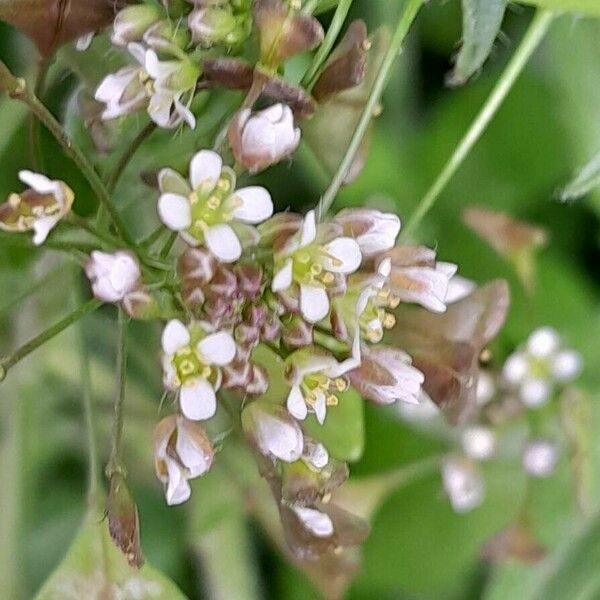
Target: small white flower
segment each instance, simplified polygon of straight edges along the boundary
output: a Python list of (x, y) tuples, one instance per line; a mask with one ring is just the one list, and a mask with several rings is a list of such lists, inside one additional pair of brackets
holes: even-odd
[(278, 162), (291, 155), (298, 147), (301, 136), (300, 129), (295, 126), (293, 113), (288, 106), (281, 104), (276, 104), (266, 109), (253, 114), (249, 108), (241, 110), (234, 119), (229, 129), (229, 140), (236, 160), (251, 172), (258, 172)]
[(476, 395), (477, 402), (479, 406), (483, 406), (492, 400), (496, 393), (496, 383), (488, 371), (480, 370), (477, 382)]
[(348, 237), (338, 237), (324, 244), (317, 243), (317, 229), (314, 210), (308, 212), (299, 231), (288, 241), (284, 248), (276, 257), (272, 288), (274, 292), (286, 291), (295, 281), (300, 287), (300, 310), (304, 318), (311, 323), (318, 322), (327, 316), (330, 308), (330, 303), (326, 288), (335, 280), (334, 274), (348, 274), (357, 270), (362, 260), (360, 248), (356, 241)]
[(355, 239), (359, 245), (363, 257), (367, 258), (392, 249), (400, 231), (401, 225), (399, 217), (392, 213), (384, 213), (374, 209), (344, 209), (335, 216), (335, 221), (342, 225), (344, 234)]
[(222, 376), (220, 368), (232, 362), (236, 353), (235, 343), (231, 335), (226, 332), (207, 333), (199, 323), (187, 328), (180, 320), (172, 320), (167, 323), (162, 335), (164, 382), (166, 388), (170, 390), (179, 390), (179, 401), (181, 410), (186, 417), (192, 420), (208, 420), (216, 413), (216, 392), (220, 387)]
[(85, 269), (87, 277), (91, 280), (94, 296), (101, 301), (114, 303), (123, 301), (127, 295), (139, 289), (141, 272), (136, 258), (129, 251), (120, 251), (113, 253), (109, 253), (98, 251), (93, 251)]
[(288, 374), (291, 385), (287, 400), (287, 408), (291, 415), (300, 420), (304, 420), (309, 412), (313, 412), (320, 425), (324, 423), (328, 406), (334, 406), (338, 404), (338, 395), (347, 389), (348, 385), (343, 375), (351, 371), (360, 365), (360, 350), (358, 336), (354, 343), (352, 356), (340, 363), (333, 356), (319, 353), (315, 348), (303, 348), (291, 354), (286, 361)]
[(334, 532), (334, 526), (330, 517), (325, 513), (315, 509), (301, 506), (294, 506), (293, 509), (305, 528), (317, 537), (324, 538), (330, 537)]
[(264, 187), (252, 186), (235, 190), (236, 175), (229, 167), (225, 167), (220, 156), (213, 151), (203, 150), (195, 155), (190, 164), (190, 179), (189, 183), (173, 170), (164, 168), (159, 174), (159, 185), (162, 193), (158, 202), (158, 212), (163, 223), (172, 230), (177, 231), (186, 242), (194, 247), (204, 243), (221, 262), (234, 262), (242, 255), (242, 243), (235, 228), (241, 228), (246, 224), (257, 224), (269, 218), (273, 211), (272, 198)]
[(559, 451), (557, 446), (552, 442), (545, 440), (536, 440), (528, 443), (524, 451), (522, 460), (524, 470), (529, 474), (535, 477), (544, 478), (551, 476), (555, 469), (559, 458)]
[(41, 174), (24, 170), (19, 172), (19, 179), (30, 188), (21, 194), (11, 194), (6, 203), (0, 205), (0, 229), (10, 232), (19, 232), (34, 231), (33, 241), (34, 245), (41, 245), (46, 239), (49, 233), (70, 210), (75, 196), (72, 191), (64, 182), (52, 180)]
[(214, 456), (214, 451), (210, 442), (201, 428), (197, 425), (180, 416), (171, 416), (162, 420), (155, 429), (154, 440), (155, 469), (158, 478), (164, 484), (166, 500), (169, 505), (180, 504), (188, 500), (191, 494), (191, 489), (188, 480), (203, 475), (210, 469)]
[(567, 383), (574, 380), (582, 370), (583, 362), (580, 354), (573, 350), (563, 348), (560, 336), (555, 330), (549, 327), (543, 327), (533, 332), (526, 342), (525, 347), (514, 352), (506, 361), (503, 367), (503, 378), (508, 387), (514, 389), (523, 403), (530, 408), (537, 408), (546, 404), (554, 392), (555, 384), (560, 383)]
[(490, 429), (483, 426), (476, 425), (467, 428), (462, 432), (461, 439), (461, 443), (464, 451), (467, 456), (475, 460), (487, 460), (494, 456), (496, 449), (496, 434)]
[(442, 475), (444, 488), (449, 498), (453, 508), (458, 513), (466, 513), (476, 508), (482, 504), (485, 497), (485, 483), (481, 475), (474, 464), (467, 460), (456, 457), (446, 457), (442, 463)]

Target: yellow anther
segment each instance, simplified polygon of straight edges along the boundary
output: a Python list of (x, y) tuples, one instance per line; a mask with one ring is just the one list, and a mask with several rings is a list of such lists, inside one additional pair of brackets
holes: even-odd
[(391, 295), (388, 301), (388, 306), (393, 309), (397, 308), (400, 303), (400, 298), (396, 296), (392, 295)]
[(218, 209), (221, 203), (221, 201), (218, 196), (213, 196), (209, 197), (207, 201), (207, 205), (210, 209), (214, 210)]
[(211, 376), (212, 372), (212, 370), (210, 366), (204, 366), (204, 367), (201, 372), (201, 376), (205, 379), (207, 379)]
[(347, 390), (348, 388), (348, 382), (343, 378), (341, 377), (337, 377), (333, 382), (335, 386), (335, 387), (339, 392), (343, 392)]
[(386, 329), (390, 329), (394, 327), (396, 323), (396, 319), (394, 315), (388, 313), (383, 320), (383, 325)]
[(323, 283), (328, 285), (334, 282), (335, 278), (333, 274), (329, 272), (325, 272), (321, 278), (321, 279)]
[(333, 394), (328, 396), (326, 402), (327, 406), (337, 406), (339, 402), (338, 398), (334, 395)]
[(385, 287), (387, 288), (383, 288), (377, 293), (378, 298), (382, 300), (387, 301), (390, 296), (391, 292), (390, 288)]
[(21, 198), (18, 194), (14, 193), (11, 193), (8, 198), (8, 202), (13, 208), (17, 208), (20, 204), (21, 202)]
[(184, 360), (179, 366), (179, 370), (178, 368), (180, 374), (185, 377), (192, 374), (195, 370), (195, 367), (192, 361), (188, 360)]
[(217, 184), (217, 187), (220, 191), (227, 192), (231, 189), (231, 184), (229, 180), (225, 178), (220, 178)]
[(310, 269), (311, 273), (315, 276), (318, 276), (323, 270), (323, 266), (317, 263), (315, 263), (311, 265)]
[(199, 195), (195, 192), (192, 192), (189, 197), (189, 201), (191, 205), (194, 205), (198, 203), (200, 198), (199, 199)]
[(331, 493), (326, 493), (328, 494), (324, 494), (321, 500), (322, 500), (322, 502), (326, 504), (326, 503), (330, 502), (332, 495), (331, 497)]

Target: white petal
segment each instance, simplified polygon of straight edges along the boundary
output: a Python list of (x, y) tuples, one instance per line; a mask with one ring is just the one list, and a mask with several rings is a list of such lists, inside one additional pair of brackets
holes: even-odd
[(526, 472), (532, 476), (542, 478), (549, 477), (555, 470), (559, 455), (558, 449), (556, 445), (548, 441), (542, 440), (536, 440), (528, 444), (523, 455), (523, 466)]
[(302, 284), (300, 287), (300, 307), (302, 314), (307, 321), (311, 323), (315, 323), (326, 317), (329, 311), (330, 306), (328, 297), (325, 289), (320, 287), (311, 286)]
[(182, 196), (186, 198), (189, 196), (192, 190), (186, 180), (176, 171), (170, 168), (163, 168), (158, 175), (158, 180), (160, 191), (164, 193), (171, 193)]
[(496, 437), (494, 432), (489, 428), (482, 426), (471, 426), (462, 433), (461, 442), (464, 452), (471, 458), (475, 460), (486, 460), (490, 458), (494, 455), (496, 448)]
[(185, 427), (178, 427), (178, 431), (176, 443), (176, 451), (183, 465), (188, 469), (190, 477), (197, 477), (202, 475), (208, 471), (211, 465), (210, 457), (207, 457), (203, 449), (196, 444), (191, 436), (186, 434)]
[(315, 211), (311, 209), (305, 216), (302, 226), (300, 234), (300, 247), (304, 247), (310, 244), (315, 240), (316, 236), (316, 226)]
[(219, 332), (207, 336), (200, 341), (197, 346), (199, 352), (207, 364), (213, 364), (221, 366), (229, 364), (234, 359), (236, 352), (236, 345), (231, 335), (226, 332)]
[(525, 377), (529, 368), (529, 362), (525, 353), (519, 351), (511, 355), (506, 361), (503, 367), (503, 378), (510, 384), (515, 385), (520, 383)]
[(362, 261), (362, 256), (359, 244), (351, 238), (347, 237), (339, 237), (325, 245), (325, 251), (328, 256), (324, 257), (322, 262), (326, 270), (336, 273), (351, 273), (357, 270)]
[(166, 500), (169, 505), (175, 505), (180, 504), (188, 500), (191, 494), (191, 489), (187, 480), (180, 466), (172, 459), (166, 458), (166, 462), (168, 473), (168, 482), (166, 492)]
[(314, 509), (296, 506), (293, 509), (302, 522), (305, 528), (318, 537), (324, 538), (329, 537), (334, 533), (334, 527), (331, 518), (326, 514)]
[(270, 217), (273, 213), (273, 204), (270, 193), (265, 188), (258, 186), (250, 186), (238, 190), (232, 195), (228, 201), (241, 201), (241, 205), (236, 208), (233, 212), (233, 217), (237, 220), (247, 223), (254, 224), (264, 221)]
[(151, 97), (148, 105), (147, 112), (151, 119), (159, 126), (165, 128), (173, 128), (176, 124), (173, 123), (171, 113), (173, 104), (175, 97), (173, 93), (161, 91), (157, 91)]
[(526, 379), (521, 385), (519, 391), (519, 396), (522, 402), (530, 408), (538, 408), (545, 404), (549, 400), (552, 388), (549, 382), (543, 379)]
[(557, 354), (552, 363), (552, 373), (557, 380), (562, 382), (571, 380), (578, 376), (582, 369), (583, 365), (583, 360), (580, 354), (573, 350), (563, 350)]
[(533, 332), (530, 336), (527, 343), (527, 347), (529, 351), (534, 357), (539, 359), (548, 357), (556, 352), (560, 344), (560, 337), (557, 331), (550, 327), (543, 327)]
[(189, 228), (192, 222), (191, 208), (188, 199), (177, 194), (170, 193), (166, 193), (161, 195), (158, 201), (158, 213), (161, 220), (168, 228), (174, 231), (181, 231)]
[(277, 418), (262, 410), (256, 419), (256, 430), (257, 440), (263, 453), (272, 455), (277, 458), (286, 462), (293, 462), (299, 459), (302, 453), (303, 445), (303, 437), (302, 432), (297, 423), (288, 417), (289, 421), (285, 421)]
[(127, 45), (127, 49), (130, 54), (134, 57), (139, 64), (143, 66), (146, 60), (146, 51), (145, 47), (141, 44), (132, 42)]
[(109, 277), (104, 276), (97, 279), (92, 285), (92, 290), (95, 297), (103, 302), (109, 302), (114, 303), (122, 300), (122, 295), (114, 289), (110, 282)]
[(449, 497), (454, 510), (458, 513), (466, 513), (476, 508), (481, 505), (485, 497), (485, 483), (481, 475), (472, 463), (451, 457), (444, 460), (442, 464), (442, 474), (444, 487)]
[(135, 259), (129, 254), (125, 252), (121, 252), (115, 254), (116, 260), (110, 274), (110, 282), (114, 289), (122, 295), (124, 295), (134, 290), (141, 274), (139, 266)]
[(283, 267), (278, 271), (274, 274), (271, 288), (273, 292), (276, 292), (288, 289), (292, 285), (293, 279), (293, 262), (291, 258), (286, 260)]
[(33, 240), (34, 245), (38, 246), (42, 244), (46, 239), (51, 230), (55, 227), (59, 220), (56, 216), (48, 216), (36, 219), (33, 224), (33, 229), (34, 233)]
[(320, 469), (324, 468), (329, 462), (329, 455), (327, 450), (323, 444), (315, 442), (307, 442), (304, 452), (303, 458), (315, 467), (315, 468)]
[(216, 397), (215, 392), (211, 384), (202, 377), (192, 382), (181, 387), (179, 400), (182, 413), (190, 420), (204, 420), (209, 419), (216, 413)]
[(190, 343), (190, 334), (188, 330), (181, 321), (175, 319), (168, 322), (163, 331), (161, 341), (163, 351), (169, 355), (173, 354)]
[(317, 421), (322, 426), (326, 417), (327, 407), (326, 400), (326, 396), (324, 392), (317, 390), (316, 393), (316, 400), (313, 407)]
[(223, 164), (221, 156), (215, 152), (208, 150), (200, 150), (192, 159), (190, 165), (190, 181), (193, 189), (195, 190), (204, 185), (208, 194), (215, 186), (221, 174)]
[(300, 420), (304, 420), (307, 415), (307, 407), (303, 396), (299, 386), (295, 385), (291, 389), (287, 399), (287, 408), (291, 415)]
[(205, 233), (205, 241), (208, 248), (220, 261), (228, 263), (233, 262), (240, 258), (242, 251), (241, 244), (234, 230), (229, 225), (223, 224), (219, 224), (208, 228)]
[(56, 184), (45, 176), (28, 170), (21, 170), (18, 175), (20, 180), (35, 191), (41, 194), (50, 194), (55, 192)]

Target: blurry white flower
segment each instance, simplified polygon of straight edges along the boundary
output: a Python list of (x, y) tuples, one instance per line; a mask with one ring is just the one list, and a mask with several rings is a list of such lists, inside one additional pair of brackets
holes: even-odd
[(0, 206), (0, 229), (9, 232), (19, 232), (34, 231), (33, 241), (34, 245), (41, 245), (46, 239), (49, 233), (70, 210), (75, 196), (72, 191), (64, 182), (51, 180), (44, 175), (25, 170), (19, 172), (19, 179), (30, 188), (21, 194), (11, 194), (6, 202)]
[(547, 440), (536, 440), (528, 443), (523, 453), (522, 461), (524, 470), (529, 474), (535, 477), (544, 478), (551, 476), (555, 469), (559, 458), (559, 451), (557, 445)]
[(294, 506), (293, 509), (305, 528), (317, 537), (326, 538), (334, 534), (334, 526), (330, 517), (325, 513), (315, 509), (301, 506)]
[(367, 258), (392, 249), (400, 230), (401, 225), (399, 217), (392, 213), (386, 213), (373, 209), (344, 209), (335, 216), (335, 221), (343, 226), (343, 234), (356, 240), (360, 248), (363, 257)]
[(268, 191), (259, 185), (235, 189), (236, 176), (232, 169), (223, 165), (222, 159), (216, 152), (201, 149), (192, 159), (190, 166), (190, 183), (171, 169), (163, 169), (159, 174), (159, 185), (162, 193), (158, 202), (158, 212), (163, 223), (172, 230), (177, 231), (186, 242), (194, 247), (204, 243), (221, 262), (234, 262), (242, 255), (242, 244), (235, 228), (240, 224), (254, 224), (259, 223), (270, 217), (273, 211), (272, 199)]
[(483, 406), (492, 400), (496, 393), (496, 384), (493, 377), (488, 371), (480, 370), (478, 376), (476, 392), (476, 397), (478, 405)]
[(216, 413), (216, 390), (220, 388), (222, 376), (220, 367), (232, 362), (236, 353), (235, 341), (228, 332), (207, 333), (200, 324), (194, 324), (188, 329), (180, 320), (172, 320), (167, 323), (162, 335), (164, 385), (169, 390), (179, 390), (179, 402), (181, 410), (186, 417), (193, 420), (208, 420)]
[(317, 229), (314, 211), (309, 211), (305, 217), (300, 230), (288, 240), (283, 249), (275, 256), (275, 270), (272, 283), (272, 291), (277, 292), (288, 290), (295, 281), (300, 287), (300, 310), (304, 318), (309, 322), (314, 323), (326, 317), (331, 307), (326, 287), (334, 281), (334, 273), (347, 274), (357, 271), (362, 259), (359, 244), (350, 237), (338, 237), (324, 244), (317, 243)]
[(120, 251), (113, 253), (108, 253), (100, 251), (92, 251), (90, 259), (86, 265), (85, 271), (92, 284), (92, 290), (96, 298), (104, 302), (120, 302), (129, 294), (135, 291), (139, 286), (141, 273), (139, 265), (134, 255), (127, 251)]
[(525, 347), (514, 352), (506, 361), (503, 368), (503, 377), (508, 386), (516, 390), (521, 401), (530, 408), (536, 408), (542, 406), (550, 399), (556, 383), (568, 383), (578, 376), (582, 368), (582, 359), (580, 354), (573, 350), (563, 348), (560, 336), (555, 330), (549, 327), (543, 327), (533, 332), (527, 341)]
[(203, 430), (196, 424), (180, 416), (171, 416), (162, 420), (157, 426), (154, 433), (154, 445), (155, 467), (157, 477), (165, 486), (165, 494), (168, 505), (181, 504), (190, 498), (191, 490), (188, 480), (203, 475), (210, 469), (214, 456), (214, 451), (211, 444)]
[(485, 497), (485, 484), (483, 478), (473, 463), (469, 460), (456, 457), (446, 457), (442, 463), (442, 475), (444, 488), (450, 499), (453, 509), (458, 513), (466, 513), (476, 508), (482, 504)]
[(495, 454), (496, 448), (496, 435), (492, 430), (486, 427), (478, 425), (474, 425), (465, 429), (461, 435), (461, 442), (463, 450), (468, 457), (475, 460), (486, 460), (490, 458)]
[(229, 139), (232, 150), (237, 161), (252, 173), (260, 171), (278, 162), (291, 155), (298, 147), (301, 136), (300, 129), (295, 126), (293, 113), (288, 106), (281, 104), (276, 104), (268, 108), (254, 113), (247, 108), (241, 110), (232, 121), (229, 130)]
[(357, 337), (354, 344), (352, 356), (340, 363), (333, 356), (321, 353), (316, 349), (309, 347), (303, 348), (291, 354), (286, 361), (286, 371), (291, 387), (287, 400), (287, 408), (294, 417), (304, 421), (309, 411), (315, 414), (317, 420), (321, 425), (325, 420), (327, 407), (338, 405), (338, 394), (346, 390), (349, 384), (342, 376), (360, 365), (360, 350)]

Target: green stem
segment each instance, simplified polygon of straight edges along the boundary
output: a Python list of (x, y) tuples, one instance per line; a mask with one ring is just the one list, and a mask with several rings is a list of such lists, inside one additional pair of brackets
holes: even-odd
[(10, 369), (38, 348), (51, 339), (88, 314), (94, 311), (100, 307), (102, 303), (96, 299), (92, 299), (79, 307), (62, 319), (19, 348), (11, 355), (0, 359), (0, 382), (4, 379)]
[(312, 64), (302, 80), (302, 85), (310, 91), (314, 86), (321, 69), (330, 53), (342, 27), (345, 21), (352, 4), (353, 0), (340, 0), (333, 17), (325, 38), (316, 53)]
[(171, 232), (168, 238), (165, 242), (159, 253), (159, 257), (163, 260), (167, 258), (172, 248), (176, 241), (178, 236), (177, 232)]
[(107, 466), (106, 473), (109, 479), (116, 475), (124, 476), (124, 468), (122, 458), (123, 413), (126, 387), (127, 353), (127, 317), (120, 307), (118, 313), (118, 334), (116, 368), (116, 377), (117, 387), (114, 405), (114, 414), (111, 455)]
[(473, 122), (433, 183), (409, 219), (402, 233), (403, 238), (409, 236), (431, 209), (440, 195), (466, 158), (487, 127), (506, 97), (531, 56), (543, 39), (554, 17), (552, 12), (538, 9), (522, 41), (494, 87), (490, 95)]
[(29, 109), (50, 132), (62, 148), (65, 155), (73, 161), (87, 181), (100, 203), (107, 211), (119, 235), (131, 248), (135, 248), (135, 242), (127, 230), (119, 214), (114, 205), (106, 188), (92, 165), (81, 151), (72, 141), (60, 124), (45, 106), (29, 88), (24, 80), (15, 78), (3, 62), (0, 66), (0, 88), (7, 92), (11, 97), (24, 103)]
[(393, 37), (375, 79), (373, 87), (343, 159), (332, 181), (319, 202), (317, 209), (317, 215), (320, 220), (327, 212), (331, 206), (351, 167), (370, 122), (376, 106), (381, 97), (387, 82), (392, 67), (410, 27), (423, 3), (423, 0), (406, 0), (405, 4)]

